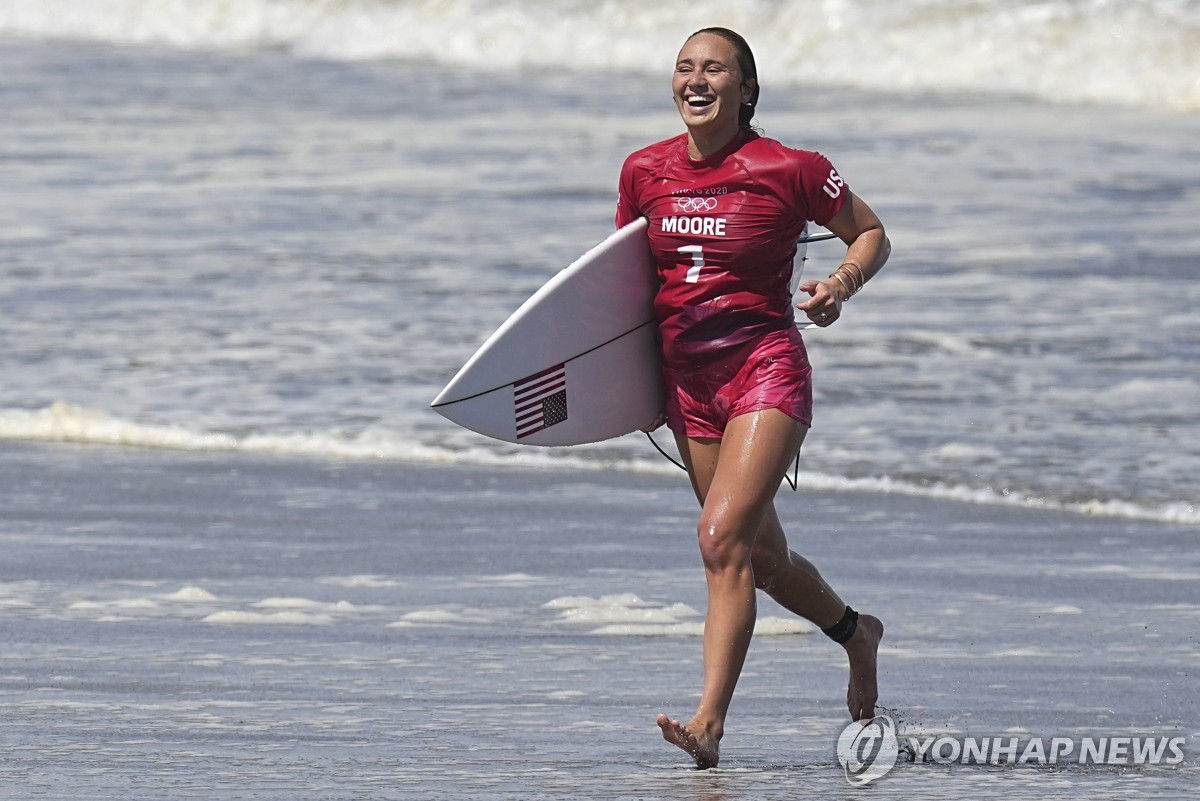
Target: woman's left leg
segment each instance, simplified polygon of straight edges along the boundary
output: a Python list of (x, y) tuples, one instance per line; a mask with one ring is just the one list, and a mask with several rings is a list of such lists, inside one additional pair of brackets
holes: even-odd
[[(753, 563), (756, 585), (786, 609), (814, 623), (822, 629), (829, 629), (839, 622), (847, 607), (845, 603), (812, 563), (799, 554), (790, 550), (773, 504), (768, 507), (755, 541)], [(884, 631), (883, 622), (872, 615), (863, 613), (859, 617), (853, 635), (841, 642), (849, 660), (850, 675), (847, 693), (847, 706), (853, 720), (869, 720), (874, 717), (878, 691), (876, 674), (878, 650)]]

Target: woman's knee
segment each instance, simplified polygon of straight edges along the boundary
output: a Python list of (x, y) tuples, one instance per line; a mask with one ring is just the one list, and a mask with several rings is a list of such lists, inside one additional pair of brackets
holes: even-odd
[(750, 566), (754, 529), (743, 516), (726, 512), (716, 513), (705, 512), (700, 519), (697, 531), (698, 541), (702, 559), (706, 568), (710, 570), (722, 570), (732, 567)]

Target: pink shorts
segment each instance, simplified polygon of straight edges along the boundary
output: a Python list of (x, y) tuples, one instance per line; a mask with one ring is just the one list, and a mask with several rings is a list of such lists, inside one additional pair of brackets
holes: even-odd
[(742, 414), (769, 409), (777, 409), (807, 426), (811, 426), (812, 412), (811, 366), (799, 331), (790, 327), (786, 330), (769, 333), (753, 346), (748, 357), (720, 363), (701, 372), (685, 373), (667, 369), (665, 373), (667, 393), (666, 412), (668, 425), (673, 432), (696, 438), (721, 438), (729, 420)]

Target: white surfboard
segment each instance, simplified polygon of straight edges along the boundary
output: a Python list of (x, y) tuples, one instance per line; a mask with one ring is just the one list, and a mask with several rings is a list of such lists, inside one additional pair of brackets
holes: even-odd
[(451, 421), (492, 438), (527, 445), (569, 445), (600, 441), (626, 434), (650, 424), (663, 407), (661, 364), (652, 304), (659, 285), (646, 234), (647, 222), (643, 217), (617, 231), (548, 281), (488, 338), (432, 403), (433, 408)]

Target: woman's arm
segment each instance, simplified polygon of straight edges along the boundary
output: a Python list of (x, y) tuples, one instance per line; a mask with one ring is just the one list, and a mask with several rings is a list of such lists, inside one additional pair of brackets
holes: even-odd
[(825, 226), (845, 243), (848, 249), (840, 265), (829, 278), (820, 281), (812, 280), (802, 283), (797, 290), (810, 294), (810, 299), (796, 305), (817, 325), (823, 327), (830, 325), (839, 317), (842, 304), (880, 271), (889, 257), (891, 248), (882, 223), (878, 217), (864, 201), (851, 193), (840, 210)]

